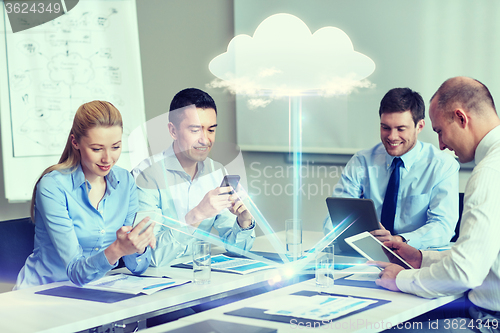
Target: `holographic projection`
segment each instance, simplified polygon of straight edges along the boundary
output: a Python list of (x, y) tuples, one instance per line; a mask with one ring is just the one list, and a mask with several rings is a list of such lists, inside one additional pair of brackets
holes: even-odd
[[(217, 78), (211, 82), (210, 86), (225, 88), (236, 94), (237, 130), (237, 142), (243, 150), (257, 151), (287, 152), (289, 148), (289, 108), (286, 104), (290, 96), (301, 96), (302, 110), (306, 112), (301, 119), (303, 125), (303, 150), (309, 153), (352, 153), (356, 151), (340, 151), (345, 147), (356, 147), (357, 142), (352, 142), (346, 134), (347, 125), (356, 121), (349, 113), (352, 102), (348, 97), (350, 93), (359, 93), (375, 86), (367, 77), (375, 70), (375, 64), (369, 57), (357, 51), (346, 33), (337, 27), (325, 26), (313, 32), (299, 17), (288, 14), (276, 14), (262, 21), (257, 27), (253, 35), (238, 35), (229, 44), (226, 52), (213, 59), (208, 67)], [(258, 126), (267, 131), (266, 136), (255, 136), (250, 129), (254, 126)]]
[[(366, 78), (375, 71), (375, 63), (367, 56), (355, 51), (351, 41), (345, 32), (335, 27), (324, 27), (313, 33), (309, 29), (305, 23), (295, 16), (288, 14), (276, 14), (263, 21), (257, 28), (253, 36), (239, 35), (233, 38), (229, 44), (226, 52), (213, 59), (209, 65), (209, 70), (220, 80), (216, 80), (210, 85), (227, 88), (231, 93), (250, 95), (249, 104), (264, 107), (273, 99), (287, 97), (289, 101), (288, 117), (289, 130), (288, 134), (289, 150), (293, 157), (294, 172), (293, 179), (293, 219), (299, 219), (301, 215), (301, 196), (299, 191), (301, 183), (299, 168), (302, 163), (302, 139), (303, 127), (302, 96), (348, 95), (353, 89), (370, 87), (371, 83)], [(330, 243), (342, 230), (334, 230), (325, 240), (324, 245)]]
[[(302, 116), (301, 100), (303, 96), (347, 95), (355, 89), (367, 88), (373, 85), (366, 79), (375, 69), (375, 63), (367, 56), (355, 51), (349, 37), (340, 29), (333, 27), (327, 27), (320, 29), (313, 34), (299, 18), (288, 14), (276, 14), (263, 21), (252, 36), (246, 35), (239, 35), (233, 38), (228, 46), (227, 51), (216, 57), (209, 63), (209, 69), (217, 78), (209, 86), (224, 88), (235, 94), (250, 96), (249, 102), (256, 106), (265, 106), (271, 99), (286, 98), (289, 102), (289, 152), (293, 155), (294, 175), (293, 217), (299, 218), (301, 204), (298, 189), (300, 185), (299, 167), (302, 159)], [(240, 198), (253, 215), (257, 225), (267, 238), (284, 263), (282, 275), (293, 275), (314, 259), (315, 254), (341, 234), (348, 225), (342, 223), (314, 245), (301, 260), (292, 261), (285, 254), (285, 246), (243, 187), (237, 190)], [(253, 259), (276, 265), (259, 254), (241, 250), (214, 235), (192, 228), (185, 223), (181, 216), (176, 219), (158, 214), (155, 219), (159, 225), (163, 225), (173, 230), (202, 239)], [(158, 140), (148, 132), (150, 127), (160, 123), (167, 124), (166, 120), (146, 124), (132, 133), (134, 137), (148, 136), (148, 141)], [(141, 145), (136, 142), (131, 155), (137, 160), (148, 150), (147, 145)], [(234, 172), (239, 175), (245, 175), (244, 168)], [(141, 168), (147, 168), (150, 162), (146, 162)], [(149, 150), (154, 145), (150, 141)], [(241, 153), (237, 157), (242, 159)]]
[(209, 65), (209, 69), (219, 80), (212, 82), (213, 86), (226, 87), (233, 93), (250, 95), (263, 102), (249, 101), (255, 105), (265, 106), (269, 99), (275, 97), (290, 96), (347, 94), (356, 88), (370, 87), (371, 83), (365, 79), (375, 71), (375, 63), (367, 56), (355, 51), (347, 34), (337, 27), (324, 27), (312, 33), (304, 22), (297, 17), (289, 14), (276, 14), (263, 21), (257, 28), (253, 36), (239, 35), (231, 39), (226, 52), (214, 58)]

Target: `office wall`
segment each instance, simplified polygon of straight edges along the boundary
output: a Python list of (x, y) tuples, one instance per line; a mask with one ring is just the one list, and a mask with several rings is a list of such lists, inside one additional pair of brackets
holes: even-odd
[[(141, 3), (137, 6), (146, 111), (147, 118), (150, 119), (166, 111), (171, 99), (176, 92), (187, 87), (197, 87), (205, 90), (214, 97), (218, 108), (218, 125), (216, 142), (236, 142), (235, 97), (221, 89), (208, 88), (205, 86), (215, 78), (208, 70), (208, 63), (216, 56), (225, 51), (230, 40), (234, 37), (233, 18), (233, 2), (228, 0), (218, 0), (214, 1), (198, 0), (183, 1), (177, 0), (155, 0)], [(251, 152), (244, 152), (244, 158), (248, 181), (248, 191), (264, 216), (276, 231), (284, 228), (284, 219), (292, 217), (291, 176), (291, 164), (285, 162), (286, 154)], [(340, 166), (329, 165), (326, 177), (324, 169), (318, 170), (319, 166), (313, 165), (303, 169), (304, 183), (303, 211), (308, 213), (303, 216), (305, 227), (310, 230), (321, 230), (321, 221), (327, 213), (325, 199), (331, 192), (332, 186), (337, 182)], [(254, 128), (255, 135), (267, 135)], [(322, 182), (327, 184), (321, 189)]]
[[(201, 0), (188, 1), (170, 0), (149, 0), (147, 1), (137, 1), (138, 23), (144, 86), (146, 115), (150, 119), (167, 111), (171, 99), (176, 92), (187, 87), (198, 87), (204, 89), (206, 83), (210, 82), (213, 78), (208, 69), (208, 61), (224, 50), (233, 36), (233, 11), (232, 0), (205, 1)], [(218, 137), (223, 138), (228, 138), (234, 142), (235, 136), (234, 97), (220, 90), (207, 90), (215, 99), (220, 110)], [(9, 203), (5, 200), (2, 157), (0, 153), (0, 221), (29, 216), (29, 203)], [(22, 169), (18, 176), (22, 177)]]
[[(217, 136), (217, 141), (228, 142), (236, 142), (236, 121), (234, 96), (220, 89), (205, 88), (214, 78), (208, 69), (208, 61), (226, 50), (227, 45), (234, 35), (233, 18), (233, 0), (150, 0), (138, 2), (137, 8), (146, 115), (147, 119), (151, 119), (167, 111), (171, 99), (176, 92), (187, 87), (196, 87), (204, 89), (214, 97), (219, 110)], [(252, 152), (244, 154), (248, 182), (248, 191), (263, 214), (276, 231), (284, 228), (284, 219), (291, 217), (292, 200), (291, 193), (291, 164), (287, 163), (285, 154)], [(342, 170), (343, 165), (323, 164), (316, 162), (307, 164), (302, 168), (303, 184), (302, 209), (305, 228), (311, 230), (320, 230), (323, 217), (327, 214), (325, 199), (330, 193)], [(28, 216), (29, 212), (29, 203), (10, 204), (5, 200), (3, 182), (0, 178), (0, 221)], [(461, 178), (461, 190), (462, 192), (469, 173), (462, 173)], [(255, 135), (266, 135), (258, 128), (254, 128)], [(0, 153), (0, 177), (3, 173)]]
[[(192, 0), (188, 1), (172, 0), (156, 0), (139, 3), (138, 10), (139, 29), (146, 111), (148, 120), (162, 113), (167, 109), (173, 95), (181, 89), (192, 86), (204, 89), (213, 96), (218, 106), (218, 115), (217, 142), (236, 142), (236, 121), (234, 96), (220, 89), (207, 88), (206, 85), (215, 78), (208, 70), (208, 63), (216, 56), (225, 51), (229, 42), (234, 37), (233, 0)], [(248, 191), (264, 216), (275, 230), (284, 230), (284, 219), (292, 217), (291, 174), (291, 164), (286, 162), (286, 153), (244, 152), (244, 156), (248, 185)], [(302, 216), (305, 228), (309, 230), (321, 230), (321, 223), (327, 212), (325, 200), (337, 182), (344, 164), (322, 164), (316, 160), (307, 163), (301, 168), (302, 180)], [(464, 171), (461, 175), (461, 191), (463, 191), (469, 173)], [(260, 127), (252, 128), (254, 135), (265, 135)], [(252, 35), (253, 30), (245, 32)]]

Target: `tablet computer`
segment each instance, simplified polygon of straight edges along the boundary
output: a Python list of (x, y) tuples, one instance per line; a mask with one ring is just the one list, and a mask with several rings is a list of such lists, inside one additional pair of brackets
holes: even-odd
[(407, 269), (413, 269), (413, 267), (409, 264), (402, 258), (382, 243), (372, 235), (368, 232), (364, 232), (345, 239), (345, 240), (350, 246), (364, 257), (369, 260), (374, 261), (389, 262), (397, 264)]
[(365, 231), (372, 231), (380, 228), (379, 222), (373, 201), (369, 199), (351, 198), (342, 198), (330, 197), (326, 199), (327, 206), (334, 229), (337, 228), (336, 234), (339, 235), (336, 242), (337, 246), (342, 252), (352, 252), (357, 253), (345, 242), (345, 238), (347, 238)]

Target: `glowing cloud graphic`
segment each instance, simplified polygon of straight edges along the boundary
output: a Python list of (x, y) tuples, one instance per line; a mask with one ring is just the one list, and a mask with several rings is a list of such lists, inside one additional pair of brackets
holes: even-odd
[(340, 29), (333, 27), (325, 27), (318, 30), (313, 34), (304, 22), (295, 16), (288, 14), (276, 14), (265, 19), (257, 28), (253, 36), (243, 35), (235, 36), (229, 44), (226, 52), (214, 58), (209, 65), (210, 71), (223, 82), (216, 80), (210, 84), (215, 87), (224, 87), (234, 93), (240, 93), (253, 95), (260, 94), (267, 91), (270, 95), (287, 96), (307, 93), (324, 94), (346, 94), (358, 87), (370, 87), (371, 83), (365, 79), (375, 71), (375, 64), (369, 57), (354, 50), (353, 45), (347, 34)]

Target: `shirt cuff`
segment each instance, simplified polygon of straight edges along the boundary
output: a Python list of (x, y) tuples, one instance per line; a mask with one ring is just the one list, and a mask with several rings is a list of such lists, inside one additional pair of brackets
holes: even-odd
[(252, 220), (252, 224), (248, 228), (244, 229), (238, 224), (237, 219), (235, 219), (235, 223), (233, 224), (232, 231), (236, 238), (235, 240), (237, 244), (242, 238), (243, 236), (243, 239), (254, 233), (255, 222), (256, 221)]
[(395, 281), (397, 286), (399, 290), (406, 293), (411, 292), (411, 286), (413, 282), (414, 278), (414, 275), (416, 270), (406, 269), (408, 270), (403, 270), (399, 272), (397, 276)]
[(144, 253), (140, 254), (137, 254), (137, 259), (140, 259), (147, 258), (147, 257), (151, 252), (152, 250), (150, 246), (148, 245), (145, 250)]
[(241, 231), (253, 230), (256, 224), (255, 220), (253, 219), (249, 227), (245, 228), (241, 228), (238, 223), (236, 219), (236, 222), (240, 228)]
[(107, 257), (106, 256), (104, 251), (100, 251), (95, 257), (97, 259), (94, 263), (96, 267), (97, 270), (102, 272), (106, 272), (116, 267), (117, 267), (119, 261), (118, 259), (114, 265), (110, 264)]
[(143, 272), (143, 270), (147, 269), (147, 267), (149, 267), (152, 249), (148, 244), (144, 253), (137, 256), (136, 259), (137, 266), (137, 270)]
[(133, 253), (135, 254), (128, 255), (123, 257), (127, 267), (132, 273), (137, 274), (142, 274), (149, 266), (151, 255), (151, 250), (150, 246), (147, 246), (145, 252), (141, 254)]

